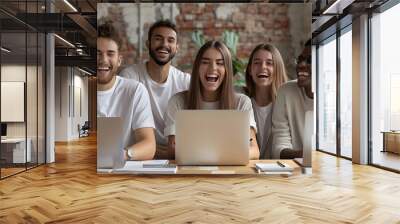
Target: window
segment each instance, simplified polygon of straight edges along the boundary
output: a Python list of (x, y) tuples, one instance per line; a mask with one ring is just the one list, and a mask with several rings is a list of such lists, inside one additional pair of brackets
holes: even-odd
[(400, 170), (400, 132), (394, 132), (400, 130), (400, 68), (398, 60), (398, 55), (400, 51), (400, 44), (398, 41), (400, 38), (400, 32), (396, 28), (400, 19), (400, 6), (399, 4), (379, 14), (374, 14), (371, 20), (371, 86), (370, 110), (372, 150), (372, 164), (379, 165), (393, 169)]
[(318, 99), (318, 149), (328, 152), (336, 154), (336, 88), (336, 36), (331, 36), (326, 42), (319, 45), (318, 50), (318, 56), (317, 60), (318, 66), (318, 91), (317, 95)]
[(352, 158), (352, 36), (351, 25), (350, 27), (345, 28), (342, 35), (340, 37), (340, 102), (340, 145), (340, 154), (345, 157)]
[[(9, 117), (3, 116), (0, 122), (2, 125), (7, 127), (0, 145), (0, 179), (10, 176), (45, 163), (45, 62), (46, 56), (45, 47), (46, 41), (45, 34), (33, 28), (27, 26), (22, 22), (17, 20), (8, 14), (0, 11), (0, 17), (5, 21), (11, 21), (6, 23), (1, 24), (0, 35), (1, 54), (0, 61), (0, 81), (1, 99), (7, 98), (8, 101), (3, 100), (0, 106), (0, 113)], [(41, 12), (41, 6), (46, 2), (42, 1), (26, 2), (28, 1), (8, 1), (3, 4), (2, 0), (2, 6), (9, 6), (14, 9), (17, 5), (20, 10), (18, 15), (23, 16), (27, 13), (37, 13)], [(17, 106), (18, 110), (10, 110), (11, 106)], [(11, 99), (17, 99), (14, 103)]]

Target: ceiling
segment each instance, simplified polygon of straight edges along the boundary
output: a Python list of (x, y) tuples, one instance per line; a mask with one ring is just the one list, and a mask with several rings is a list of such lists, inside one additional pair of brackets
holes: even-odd
[[(69, 65), (85, 67), (95, 72), (96, 60), (95, 56), (96, 48), (96, 39), (97, 15), (96, 10), (97, 2), (160, 2), (143, 0), (138, 1), (128, 0), (28, 0), (0, 0), (0, 27), (2, 31), (2, 45), (13, 51), (7, 55), (8, 59), (17, 58), (26, 55), (34, 55), (37, 50), (33, 36), (24, 32), (36, 32), (53, 32), (70, 43), (74, 45), (74, 47), (59, 38), (55, 38), (56, 65)], [(242, 1), (243, 2), (283, 2), (287, 3), (304, 2), (311, 2), (312, 6), (313, 22), (312, 26), (313, 38), (323, 33), (346, 15), (355, 15), (360, 12), (376, 7), (388, 0), (247, 0)], [(203, 0), (202, 2), (213, 2), (211, 1)], [(335, 4), (335, 8), (331, 6)]]
[(312, 29), (313, 43), (316, 43), (326, 38), (335, 33), (337, 29), (341, 29), (348, 25), (352, 23), (352, 18), (369, 11), (372, 11), (387, 2), (389, 0), (317, 0), (313, 1), (312, 14), (313, 14), (312, 21)]
[[(56, 33), (61, 38), (55, 37), (56, 66), (60, 65), (77, 66), (91, 71), (95, 71), (96, 61), (95, 57), (97, 28), (96, 0), (41, 0), (0, 0), (0, 27), (2, 31), (2, 46), (12, 50), (9, 54), (2, 51), (2, 61), (11, 61), (23, 63), (26, 61), (26, 55), (29, 60), (37, 55), (37, 51), (42, 49), (44, 45), (37, 45), (36, 35), (46, 32)], [(66, 40), (69, 44), (62, 40)]]

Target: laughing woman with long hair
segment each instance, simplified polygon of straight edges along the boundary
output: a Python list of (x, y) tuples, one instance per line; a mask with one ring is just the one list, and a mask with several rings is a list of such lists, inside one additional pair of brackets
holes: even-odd
[(250, 111), (250, 137), (255, 140), (249, 142), (249, 159), (259, 159), (259, 151), (256, 139), (256, 133), (257, 129), (253, 114), (251, 101), (246, 95), (235, 93), (233, 87), (233, 74), (232, 57), (227, 47), (221, 41), (209, 41), (202, 46), (199, 50), (195, 60), (192, 72), (190, 87), (188, 91), (182, 92), (175, 95), (169, 100), (168, 107), (165, 116), (166, 127), (164, 131), (165, 136), (168, 136), (169, 154), (169, 158), (174, 158), (175, 152), (175, 115), (177, 111), (185, 109), (197, 110), (206, 109), (210, 110), (215, 109)]
[(271, 132), (272, 128), (272, 110), (277, 94), (279, 87), (287, 81), (287, 77), (284, 62), (278, 49), (274, 46), (270, 44), (260, 44), (255, 47), (250, 56), (246, 71), (246, 91), (251, 100), (255, 119), (257, 123), (257, 139), (260, 150), (260, 158), (265, 159), (272, 159), (272, 136)]

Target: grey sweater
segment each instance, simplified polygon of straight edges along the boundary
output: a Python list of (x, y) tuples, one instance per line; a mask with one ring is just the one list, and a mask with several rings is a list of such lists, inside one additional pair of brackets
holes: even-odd
[(301, 150), (303, 147), (303, 136), (305, 117), (306, 111), (313, 111), (313, 100), (307, 96), (303, 88), (300, 88), (297, 84), (297, 80), (293, 80), (288, 82), (281, 86), (277, 93), (277, 97), (272, 114), (272, 123), (273, 145), (272, 150), (273, 158), (279, 158), (282, 150), (286, 148)]

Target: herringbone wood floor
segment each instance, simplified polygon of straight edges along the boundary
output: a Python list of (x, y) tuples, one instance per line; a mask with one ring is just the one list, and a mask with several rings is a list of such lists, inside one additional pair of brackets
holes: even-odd
[(340, 159), (318, 152), (313, 155), (313, 176), (298, 175), (287, 178), (282, 177), (238, 176), (234, 177), (198, 176), (175, 177), (171, 176), (121, 176), (117, 175), (105, 176), (97, 175), (95, 167), (96, 160), (95, 137), (67, 144), (58, 144), (56, 150), (56, 163), (40, 167), (4, 180), (0, 182), (0, 223), (173, 223), (382, 223), (400, 223), (400, 175), (368, 166), (352, 165), (350, 161)]

